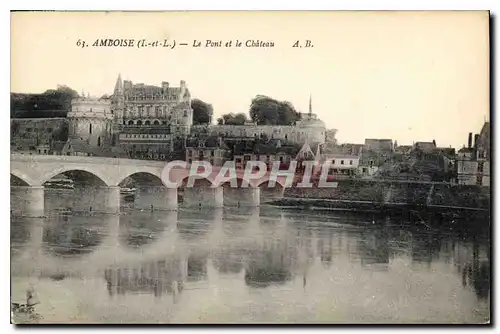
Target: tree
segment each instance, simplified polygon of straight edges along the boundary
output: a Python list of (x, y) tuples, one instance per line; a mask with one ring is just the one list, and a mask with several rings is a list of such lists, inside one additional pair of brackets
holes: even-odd
[(31, 118), (58, 117), (64, 117), (71, 107), (71, 100), (78, 97), (78, 93), (74, 90), (66, 86), (62, 85), (57, 87), (57, 89), (50, 89), (41, 94), (21, 94), (11, 93), (11, 117)]
[(250, 118), (259, 125), (293, 125), (296, 121), (300, 119), (300, 113), (298, 113), (290, 102), (284, 101), (279, 101), (269, 97), (261, 95), (257, 95), (252, 101), (250, 107)]
[(62, 126), (58, 128), (53, 132), (52, 133), (52, 140), (57, 141), (63, 141), (63, 142), (67, 141), (69, 133), (69, 126), (67, 122), (65, 122), (61, 125)]
[(197, 99), (193, 99), (191, 102), (191, 107), (193, 110), (193, 123), (194, 125), (201, 124), (208, 124), (210, 121), (210, 117), (213, 113), (213, 106), (201, 100)]
[(242, 113), (235, 114), (233, 113), (229, 113), (231, 114), (226, 114), (221, 117), (217, 120), (219, 125), (223, 124), (230, 125), (244, 125), (247, 120), (248, 120), (246, 114)]

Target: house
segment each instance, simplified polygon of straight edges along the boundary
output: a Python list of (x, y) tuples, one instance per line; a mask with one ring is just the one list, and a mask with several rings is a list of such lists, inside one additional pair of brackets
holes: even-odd
[(270, 170), (275, 162), (279, 161), (281, 168), (288, 169), (290, 163), (296, 156), (299, 151), (299, 147), (294, 144), (283, 145), (281, 139), (272, 139), (267, 141), (262, 141), (258, 140), (252, 141), (240, 141), (233, 146), (233, 161), (235, 162), (236, 168), (244, 168), (247, 161), (264, 161)]
[(230, 151), (228, 147), (222, 140), (220, 137), (212, 136), (206, 137), (191, 137), (186, 140), (186, 161), (190, 164), (194, 161), (206, 161), (210, 162), (214, 166), (222, 166), (228, 158), (228, 154)]
[(415, 143), (414, 145), (414, 149), (418, 149), (424, 152), (428, 153), (432, 152), (437, 148), (436, 143), (434, 140), (431, 142), (426, 142), (420, 141)]
[(467, 146), (460, 149), (457, 154), (455, 163), (457, 172), (457, 183), (465, 185), (473, 185), (490, 186), (490, 126), (490, 122), (485, 122), (480, 133), (474, 136), (474, 144), (472, 133), (469, 133)]

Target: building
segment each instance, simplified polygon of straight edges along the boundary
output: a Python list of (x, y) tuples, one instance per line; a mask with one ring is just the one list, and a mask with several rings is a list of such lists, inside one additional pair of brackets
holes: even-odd
[(68, 140), (63, 149), (63, 154), (68, 155), (83, 155), (88, 156), (97, 155), (101, 155), (110, 150), (112, 139), (112, 131), (114, 115), (109, 100), (87, 97), (81, 97), (71, 101), (71, 110), (67, 115), (69, 131)]
[(163, 81), (160, 86), (145, 85), (141, 83), (135, 84), (128, 80), (122, 81), (120, 74), (116, 82), (113, 95), (109, 98), (114, 116), (113, 145), (119, 147), (115, 150), (129, 157), (134, 158), (165, 159), (171, 155), (175, 145), (174, 142), (189, 135), (193, 121), (193, 112), (191, 106), (191, 95), (185, 81), (181, 81), (179, 87), (172, 87), (168, 82)]
[(434, 140), (431, 142), (426, 142), (420, 141), (415, 143), (414, 145), (414, 149), (418, 149), (424, 152), (429, 153), (433, 152), (436, 148), (437, 148), (436, 143)]
[(461, 148), (458, 152), (455, 163), (457, 171), (457, 181), (459, 184), (470, 185), (490, 186), (490, 156), (491, 152), (490, 143), (490, 126), (489, 122), (485, 122), (480, 133), (474, 136), (474, 144), (472, 133), (469, 133), (467, 147)]
[(478, 163), (478, 184), (479, 182), (484, 186), (490, 186), (490, 161), (491, 156), (490, 135), (490, 122), (485, 122), (483, 126), (479, 135), (476, 135), (475, 146), (476, 159)]
[[(325, 143), (325, 140), (327, 131), (324, 122), (318, 118), (316, 114), (312, 112), (312, 103), (310, 99), (309, 109), (309, 113), (300, 113), (301, 117), (294, 125), (258, 125), (254, 123), (249, 123), (242, 125), (211, 125), (208, 130), (210, 135), (223, 137), (225, 141), (230, 140), (235, 140), (257, 138), (279, 139), (282, 143), (297, 144), (304, 144), (306, 141), (312, 145), (321, 144)], [(329, 130), (329, 140), (334, 140), (336, 130)], [(197, 132), (199, 128), (205, 129), (205, 126), (193, 126), (193, 132)]]
[(186, 154), (185, 159), (189, 164), (195, 161), (205, 161), (209, 162), (213, 166), (222, 166), (226, 161), (229, 157), (230, 150), (220, 137), (211, 136), (209, 137), (191, 137), (186, 140)]
[(358, 174), (358, 170), (360, 159), (360, 155), (345, 154), (341, 154), (323, 153), (322, 156), (324, 162), (329, 164), (329, 174), (332, 175), (343, 176), (341, 175), (349, 176), (353, 176)]
[(392, 152), (393, 150), (393, 141), (390, 139), (367, 139), (369, 138), (365, 139), (364, 149), (365, 151), (386, 152)]
[(478, 166), (477, 161), (473, 159), (474, 151), (472, 147), (462, 147), (458, 152), (456, 160), (457, 172), (457, 183), (464, 185), (475, 185), (477, 182), (477, 170)]
[[(191, 95), (185, 81), (181, 80), (178, 87), (170, 86), (169, 82), (163, 81), (160, 86), (148, 85), (124, 80), (118, 75), (112, 95), (95, 98), (82, 96), (72, 100), (70, 109), (67, 114), (67, 118), (33, 121), (11, 120), (11, 131), (15, 138), (11, 144), (12, 149), (37, 154), (55, 154), (93, 156), (106, 156), (137, 159), (168, 160), (181, 158), (189, 161), (200, 156), (200, 152), (209, 150), (211, 154), (222, 154), (214, 157), (217, 164), (221, 162), (226, 148), (234, 155), (233, 147), (240, 142), (254, 142), (255, 153), (249, 157), (250, 152), (236, 152), (236, 159), (255, 159), (265, 161), (288, 161), (296, 154), (297, 146), (307, 142), (313, 145), (323, 144), (327, 138), (330, 143), (335, 142), (335, 130), (326, 130), (325, 125), (312, 110), (312, 98), (309, 102), (309, 112), (300, 114), (301, 118), (293, 125), (285, 126), (247, 124), (239, 126), (235, 125), (201, 125), (193, 126), (193, 111), (191, 107)], [(222, 138), (225, 146), (220, 144), (218, 139), (215, 146), (211, 146), (213, 139), (206, 139), (209, 146), (204, 148), (200, 138)]]
[(294, 144), (283, 144), (279, 138), (266, 141), (241, 141), (235, 144), (232, 149), (232, 159), (235, 163), (236, 168), (245, 168), (247, 161), (262, 161), (271, 169), (274, 163), (279, 161), (280, 165), (280, 168), (288, 169), (290, 162), (295, 158), (300, 148)]

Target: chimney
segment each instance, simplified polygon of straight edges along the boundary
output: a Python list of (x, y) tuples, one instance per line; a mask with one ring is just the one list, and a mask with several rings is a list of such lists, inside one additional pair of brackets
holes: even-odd
[(468, 148), (471, 148), (472, 146), (472, 133), (469, 133), (468, 140)]
[(475, 134), (474, 137), (474, 147), (477, 147), (479, 138), (479, 134)]

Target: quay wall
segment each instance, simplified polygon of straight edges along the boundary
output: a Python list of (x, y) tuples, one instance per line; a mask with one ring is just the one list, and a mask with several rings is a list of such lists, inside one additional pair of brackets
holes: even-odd
[[(291, 187), (285, 189), (282, 204), (294, 202), (301, 200), (315, 206), (324, 206), (327, 202), (329, 207), (366, 207), (377, 208), (398, 206), (403, 207), (413, 207), (456, 208), (489, 211), (491, 204), (491, 187), (458, 185), (452, 184), (410, 181), (356, 180), (338, 180), (337, 187), (333, 188), (303, 188)], [(275, 204), (280, 204), (278, 200)]]

